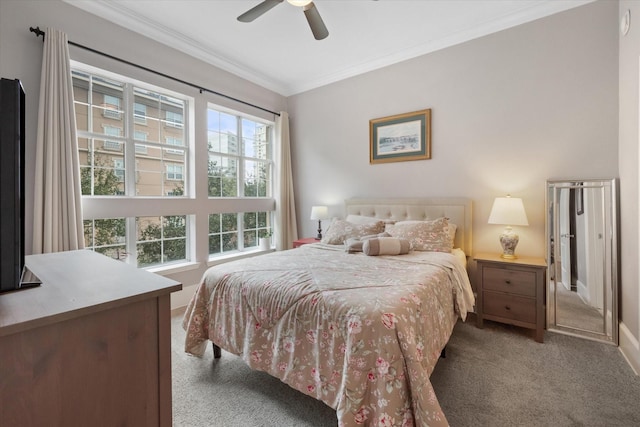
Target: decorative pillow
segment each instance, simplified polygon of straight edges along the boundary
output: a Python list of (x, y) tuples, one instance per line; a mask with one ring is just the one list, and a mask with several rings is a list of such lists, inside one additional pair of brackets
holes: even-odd
[(412, 249), (418, 251), (422, 251), (451, 252), (453, 245), (450, 235), (447, 218), (443, 217), (430, 221), (423, 221), (415, 223), (406, 223), (402, 224), (398, 223), (392, 226), (387, 226), (386, 230), (391, 236), (406, 239), (410, 241)]
[(342, 220), (335, 220), (329, 227), (322, 239), (321, 242), (327, 244), (343, 244), (348, 238), (357, 238), (368, 235), (377, 234), (384, 232), (384, 222), (380, 221), (368, 224), (356, 224)]
[(455, 236), (457, 228), (457, 225), (453, 223), (449, 222), (448, 225), (448, 231), (452, 246), (453, 248), (454, 246)]
[(391, 237), (382, 237), (380, 238), (376, 238), (365, 240), (363, 244), (363, 251), (367, 256), (390, 255), (398, 255), (407, 254), (410, 250), (410, 243), (408, 240)]
[[(450, 238), (452, 246), (452, 248), (454, 247), (455, 237), (456, 231), (458, 226), (454, 223), (449, 222), (448, 225), (448, 231)], [(426, 221), (410, 220), (406, 220), (408, 221), (401, 221), (394, 223), (399, 225), (410, 224), (416, 224), (421, 223)]]
[(345, 252), (350, 253), (362, 252), (363, 244), (365, 240), (373, 239), (379, 237), (392, 237), (388, 233), (384, 232), (376, 235), (364, 236), (360, 238), (350, 238), (346, 240), (345, 245)]

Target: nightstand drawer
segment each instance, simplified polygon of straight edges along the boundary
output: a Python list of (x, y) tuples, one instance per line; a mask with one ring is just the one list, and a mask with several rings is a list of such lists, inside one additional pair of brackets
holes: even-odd
[(477, 263), (477, 294), (476, 307), (477, 327), (482, 328), (485, 319), (510, 324), (535, 330), (535, 340), (542, 343), (544, 339), (545, 314), (544, 300), (546, 277), (546, 262), (540, 258), (530, 258), (504, 259), (498, 254), (477, 254), (474, 258)]
[(528, 323), (536, 323), (536, 300), (534, 299), (492, 292), (484, 292), (483, 297), (483, 314), (489, 316), (496, 316)]
[(511, 269), (489, 267), (485, 267), (482, 271), (483, 289), (520, 295), (534, 297), (536, 296), (536, 273), (533, 271), (527, 271)]

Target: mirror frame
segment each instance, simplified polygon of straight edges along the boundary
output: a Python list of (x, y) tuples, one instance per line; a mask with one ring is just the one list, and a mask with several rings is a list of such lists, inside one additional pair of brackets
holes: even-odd
[[(619, 344), (619, 321), (618, 317), (619, 305), (619, 259), (618, 255), (619, 243), (619, 226), (618, 189), (617, 178), (611, 179), (581, 179), (547, 180), (545, 196), (546, 206), (545, 236), (547, 242), (546, 253), (548, 270), (547, 275), (546, 296), (547, 330), (617, 345)], [(552, 202), (558, 201), (559, 190), (569, 188), (601, 188), (605, 190), (609, 187), (609, 192), (605, 191), (604, 209), (609, 209), (605, 214), (605, 227), (609, 227), (608, 233), (605, 232), (605, 253), (610, 252), (610, 264), (603, 260), (603, 278), (609, 281), (611, 289), (611, 319), (608, 323), (608, 316), (603, 316), (603, 332), (596, 332), (569, 326), (557, 324), (557, 305), (555, 288), (552, 284), (559, 273), (557, 269), (560, 257), (554, 255), (554, 250), (558, 252), (559, 244), (559, 216), (554, 214), (555, 206)], [(552, 248), (552, 236), (555, 243), (556, 248)], [(611, 334), (607, 333), (609, 326), (610, 322)], [(605, 294), (605, 306), (608, 307)], [(610, 224), (606, 223), (610, 217)]]

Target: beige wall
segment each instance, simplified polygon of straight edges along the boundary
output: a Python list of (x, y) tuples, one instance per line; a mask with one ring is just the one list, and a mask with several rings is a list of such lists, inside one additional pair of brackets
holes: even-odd
[(626, 10), (631, 10), (631, 26), (627, 36), (620, 34), (619, 47), (619, 113), (620, 117), (619, 136), (619, 164), (621, 187), (620, 195), (621, 239), (621, 277), (622, 291), (621, 304), (622, 320), (620, 340), (621, 347), (637, 371), (640, 372), (640, 347), (638, 341), (640, 336), (639, 257), (639, 176), (638, 171), (640, 166), (639, 151), (639, 107), (640, 101), (639, 92), (640, 70), (640, 1), (621, 1), (619, 11), (620, 18)]

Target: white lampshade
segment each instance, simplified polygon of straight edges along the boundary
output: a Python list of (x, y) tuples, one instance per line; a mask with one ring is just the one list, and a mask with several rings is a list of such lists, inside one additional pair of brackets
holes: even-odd
[(513, 232), (511, 226), (529, 226), (522, 199), (518, 198), (513, 198), (508, 195), (505, 197), (499, 197), (495, 199), (489, 218), (488, 223), (506, 225), (505, 229), (499, 238), (503, 251), (501, 257), (507, 259), (513, 259), (517, 258), (515, 254), (515, 249), (519, 241), (519, 236)]
[(514, 226), (529, 226), (522, 199), (508, 196), (506, 197), (499, 197), (495, 199), (488, 221), (489, 224), (497, 224)]
[(328, 207), (326, 206), (312, 206), (310, 218), (312, 220), (321, 220), (328, 219)]

